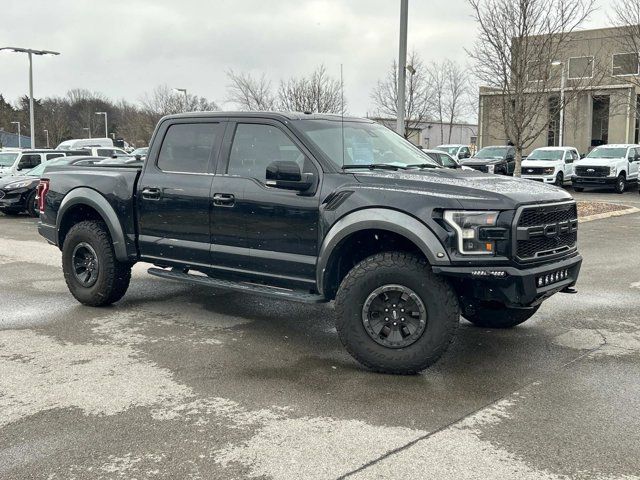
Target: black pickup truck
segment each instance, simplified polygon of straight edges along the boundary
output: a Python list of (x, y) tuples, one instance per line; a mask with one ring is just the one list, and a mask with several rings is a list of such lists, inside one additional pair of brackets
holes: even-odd
[(127, 290), (134, 262), (154, 264), (147, 272), (163, 278), (301, 302), (334, 302), (339, 339), (357, 360), (376, 371), (415, 374), (437, 361), (453, 338), (461, 315), (479, 327), (510, 328), (530, 318), (545, 299), (558, 292), (573, 293), (582, 260), (577, 251), (577, 205), (565, 191), (551, 186), (472, 171), (445, 169), (392, 131), (369, 120), (328, 115), (244, 113), (191, 113), (165, 117), (158, 123), (143, 167), (99, 166), (48, 168), (39, 186), (40, 234), (62, 250), (64, 276), (71, 293), (83, 304), (100, 307), (120, 300)]

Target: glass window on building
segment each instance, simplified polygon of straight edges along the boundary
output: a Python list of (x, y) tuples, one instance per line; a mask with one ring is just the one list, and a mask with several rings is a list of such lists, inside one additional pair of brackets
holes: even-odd
[(568, 66), (568, 78), (571, 79), (592, 78), (593, 74), (593, 70), (594, 60), (593, 56), (585, 56), (583, 57), (573, 57), (569, 59)]
[(639, 59), (637, 53), (619, 53), (613, 55), (613, 61), (612, 74), (613, 76), (634, 75), (638, 75), (639, 71)]

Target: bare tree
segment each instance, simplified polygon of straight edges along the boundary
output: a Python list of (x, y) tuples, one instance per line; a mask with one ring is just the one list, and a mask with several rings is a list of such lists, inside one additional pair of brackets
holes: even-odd
[(184, 95), (165, 85), (156, 86), (152, 92), (144, 94), (140, 100), (145, 110), (159, 118), (166, 115), (190, 111), (209, 111), (220, 110), (215, 102), (207, 100), (205, 97), (201, 97), (191, 94)]
[(428, 80), (432, 95), (432, 107), (429, 109), (433, 111), (433, 116), (439, 121), (440, 135), (441, 142), (444, 140), (444, 129), (445, 107), (447, 100), (446, 88), (447, 88), (446, 61), (441, 63), (433, 62), (429, 65), (427, 70)]
[(324, 65), (320, 65), (309, 77), (294, 77), (280, 82), (277, 104), (279, 109), (287, 111), (293, 111), (321, 113), (343, 113), (346, 107), (342, 93), (342, 86), (339, 80), (329, 76)]
[(273, 110), (275, 106), (275, 98), (272, 89), (271, 81), (269, 81), (264, 73), (260, 77), (254, 78), (250, 73), (236, 73), (232, 70), (228, 70), (227, 76), (231, 83), (227, 88), (228, 92), (228, 100), (236, 104), (240, 109), (250, 111), (264, 111)]
[(548, 129), (550, 110), (560, 110), (578, 94), (579, 88), (575, 85), (568, 89), (564, 102), (549, 102), (550, 94), (558, 90), (560, 71), (551, 64), (558, 59), (567, 45), (573, 31), (580, 27), (594, 10), (594, 0), (468, 0), (479, 28), (479, 35), (473, 49), (468, 52), (475, 63), (474, 70), (480, 81), (493, 90), (507, 138), (514, 145), (516, 152), (516, 165), (514, 175), (520, 176), (523, 150), (529, 147), (544, 130)]
[[(618, 41), (623, 52), (640, 52), (640, 0), (617, 0), (612, 6), (612, 10), (609, 16), (609, 20), (612, 25), (620, 29), (620, 34)], [(623, 77), (627, 82), (640, 87), (640, 77), (636, 75)], [(639, 61), (638, 53), (635, 53), (635, 57), (636, 67)]]
[(440, 139), (445, 142), (445, 125), (448, 130), (446, 142), (450, 142), (454, 123), (460, 120), (470, 109), (468, 103), (469, 88), (470, 84), (465, 71), (458, 63), (450, 60), (445, 60), (441, 62), (431, 62), (427, 68), (428, 81), (431, 92), (431, 116), (437, 119), (440, 125)]
[[(429, 86), (428, 73), (420, 57), (416, 52), (412, 52), (409, 57), (408, 63), (413, 73), (407, 75), (405, 116), (405, 137), (408, 138), (412, 131), (419, 127), (429, 116), (429, 112), (432, 101), (432, 92)], [(397, 118), (398, 90), (398, 81), (397, 77), (398, 67), (395, 60), (386, 76), (378, 82), (371, 95), (376, 108), (376, 115)]]

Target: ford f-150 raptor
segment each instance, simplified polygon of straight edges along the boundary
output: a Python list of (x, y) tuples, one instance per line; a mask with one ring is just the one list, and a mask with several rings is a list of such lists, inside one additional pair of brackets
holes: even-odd
[(84, 305), (103, 306), (121, 300), (129, 285), (132, 265), (138, 261), (155, 265), (147, 272), (163, 278), (301, 302), (335, 302), (336, 325), (340, 341), (357, 360), (376, 371), (407, 374), (421, 371), (439, 359), (453, 338), (461, 315), (479, 327), (510, 328), (530, 318), (545, 299), (558, 292), (573, 293), (582, 260), (577, 250), (577, 209), (571, 195), (553, 186), (472, 171), (446, 169), (392, 131), (369, 120), (315, 114), (240, 113), (190, 113), (164, 117), (157, 126), (143, 166), (48, 167), (39, 186), (40, 234), (61, 249), (64, 277), (73, 296)]

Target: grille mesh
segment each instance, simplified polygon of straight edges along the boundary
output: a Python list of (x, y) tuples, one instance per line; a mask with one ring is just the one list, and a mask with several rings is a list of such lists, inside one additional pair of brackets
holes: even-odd
[(575, 171), (576, 175), (586, 177), (605, 177), (609, 175), (610, 171), (610, 167), (596, 166), (576, 166)]
[[(530, 260), (536, 258), (542, 258), (571, 250), (577, 245), (577, 232), (573, 232), (560, 234), (554, 237), (541, 236), (525, 240), (518, 240), (517, 245), (517, 257), (523, 260)], [(547, 225), (552, 225), (560, 222), (577, 221), (577, 207), (575, 203), (571, 203), (564, 205), (526, 208), (522, 212), (517, 225), (520, 228), (543, 227)]]

